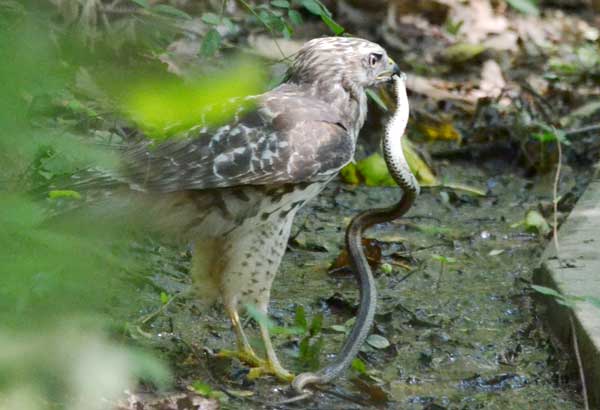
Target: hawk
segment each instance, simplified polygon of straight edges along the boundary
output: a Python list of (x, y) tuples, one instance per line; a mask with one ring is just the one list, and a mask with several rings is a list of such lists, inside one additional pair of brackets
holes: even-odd
[(254, 102), (254, 108), (237, 116), (228, 125), (212, 128), (201, 123), (196, 129), (194, 138), (169, 140), (157, 146), (139, 145), (126, 152), (120, 179), (134, 195), (145, 197), (151, 205), (145, 210), (159, 229), (193, 244), (191, 275), (201, 298), (208, 300), (220, 295), (233, 327), (237, 341), (237, 352), (229, 352), (252, 366), (251, 377), (268, 373), (288, 382), (293, 377), (280, 363), (273, 348), (266, 324), (258, 323), (267, 358), (259, 358), (250, 345), (241, 324), (238, 311), (248, 303), (263, 313), (267, 313), (272, 283), (284, 254), (295, 213), (308, 201), (319, 193), (338, 171), (353, 159), (357, 138), (367, 113), (366, 88), (389, 81), (398, 68), (380, 45), (360, 38), (332, 37), (314, 39), (305, 43), (295, 56), (283, 83), (271, 91), (247, 98)]

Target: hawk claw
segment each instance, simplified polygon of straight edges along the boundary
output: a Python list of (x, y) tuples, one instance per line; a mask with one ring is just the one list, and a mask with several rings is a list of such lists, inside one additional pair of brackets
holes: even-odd
[(238, 350), (220, 350), (216, 355), (216, 357), (223, 358), (234, 358), (239, 360), (239, 361), (252, 367), (261, 367), (266, 364), (265, 360), (260, 358), (256, 354), (253, 350), (243, 349)]
[(240, 350), (222, 350), (217, 353), (215, 357), (224, 358), (234, 358), (249, 366), (250, 370), (247, 376), (247, 380), (255, 380), (261, 377), (271, 375), (282, 381), (290, 382), (294, 379), (294, 375), (282, 367), (281, 365), (273, 363), (271, 361), (259, 358), (253, 350), (242, 349)]
[(278, 379), (285, 382), (290, 382), (294, 379), (294, 375), (286, 370), (280, 366), (276, 366), (266, 360), (265, 365), (251, 368), (247, 376), (247, 380), (255, 380), (260, 377), (270, 375), (274, 376)]

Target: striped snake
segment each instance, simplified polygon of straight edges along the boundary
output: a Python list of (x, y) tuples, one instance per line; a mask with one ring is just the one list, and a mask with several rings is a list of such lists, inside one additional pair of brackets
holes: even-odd
[(293, 389), (303, 397), (308, 397), (311, 393), (304, 389), (307, 385), (328, 383), (335, 379), (348, 368), (367, 337), (374, 319), (377, 299), (375, 281), (362, 246), (362, 236), (364, 231), (374, 225), (394, 220), (402, 216), (410, 209), (419, 193), (420, 187), (414, 175), (410, 170), (402, 149), (402, 138), (405, 131), (409, 116), (409, 107), (406, 89), (406, 75), (402, 73), (393, 77), (397, 101), (396, 111), (386, 127), (383, 145), (384, 157), (390, 173), (403, 192), (401, 199), (395, 204), (385, 208), (368, 210), (359, 214), (352, 219), (346, 231), (346, 245), (349, 252), (353, 270), (360, 283), (360, 300), (359, 309), (355, 323), (341, 350), (336, 356), (332, 363), (316, 372), (300, 373), (292, 382)]

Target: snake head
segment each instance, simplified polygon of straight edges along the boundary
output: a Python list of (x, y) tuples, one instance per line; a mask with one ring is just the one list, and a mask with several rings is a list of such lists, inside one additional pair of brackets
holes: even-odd
[(407, 77), (406, 73), (402, 72), (398, 72), (393, 75), (393, 79), (394, 77), (398, 77), (401, 81), (405, 82), (407, 81)]

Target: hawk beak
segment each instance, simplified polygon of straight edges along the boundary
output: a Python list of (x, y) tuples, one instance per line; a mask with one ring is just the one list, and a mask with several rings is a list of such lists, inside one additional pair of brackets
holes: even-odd
[(400, 70), (399, 66), (391, 59), (390, 58), (390, 63), (392, 66), (392, 76), (396, 75), (401, 76), (399, 75), (403, 74)]
[(387, 69), (379, 74), (377, 78), (378, 83), (391, 81), (394, 76), (399, 76), (403, 74), (400, 70), (399, 66), (396, 64), (394, 60), (388, 57), (388, 62)]

